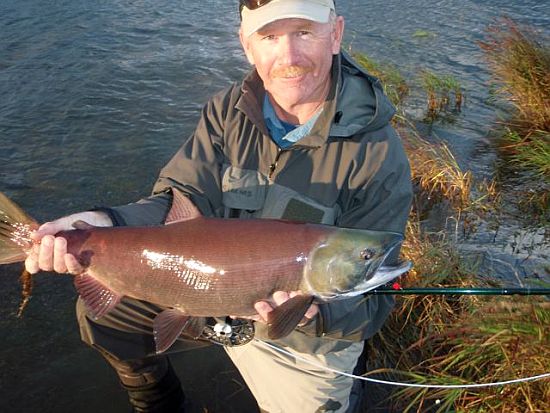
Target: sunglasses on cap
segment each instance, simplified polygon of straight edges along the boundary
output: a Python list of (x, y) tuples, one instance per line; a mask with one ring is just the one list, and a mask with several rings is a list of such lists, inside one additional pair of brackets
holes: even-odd
[(273, 0), (239, 0), (241, 10), (243, 8), (241, 7), (246, 7), (250, 10), (255, 10), (271, 2)]

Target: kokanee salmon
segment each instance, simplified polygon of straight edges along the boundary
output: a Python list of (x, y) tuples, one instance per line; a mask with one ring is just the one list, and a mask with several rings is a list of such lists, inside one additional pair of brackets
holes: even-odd
[[(166, 350), (189, 325), (190, 316), (249, 316), (255, 314), (254, 303), (267, 299), (276, 291), (302, 291), (301, 295), (295, 296), (269, 314), (268, 333), (273, 340), (287, 335), (295, 328), (312, 302), (333, 300), (363, 293), (387, 282), (408, 270), (411, 265), (408, 261), (395, 267), (382, 266), (388, 254), (403, 241), (400, 233), (342, 228), (332, 226), (266, 219), (246, 220), (203, 217), (190, 200), (174, 190), (173, 204), (165, 225), (145, 227), (94, 227), (81, 222), (74, 224), (77, 229), (56, 234), (67, 239), (68, 252), (76, 256), (85, 271), (74, 278), (75, 286), (93, 317), (99, 318), (113, 309), (124, 295), (166, 307), (154, 320), (154, 333), (158, 352)], [(23, 261), (32, 245), (29, 233), (39, 225), (0, 192), (0, 264)], [(192, 330), (200, 332), (201, 326), (194, 325)]]

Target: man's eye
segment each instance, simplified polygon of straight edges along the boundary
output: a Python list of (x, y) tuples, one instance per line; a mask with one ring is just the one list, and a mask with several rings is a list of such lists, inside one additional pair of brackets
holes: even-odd
[(302, 36), (306, 36), (311, 34), (311, 32), (306, 30), (303, 30), (299, 32), (299, 35)]
[(275, 36), (273, 35), (265, 35), (267, 36), (263, 36), (262, 39), (263, 40), (270, 40), (270, 41), (275, 39)]

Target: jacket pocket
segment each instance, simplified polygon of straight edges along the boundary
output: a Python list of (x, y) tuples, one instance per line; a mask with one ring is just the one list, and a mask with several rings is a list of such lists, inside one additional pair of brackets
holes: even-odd
[(330, 206), (324, 205), (289, 188), (276, 184), (271, 184), (268, 188), (264, 208), (253, 216), (260, 218), (287, 219), (286, 220), (334, 225), (340, 213), (338, 205)]
[(231, 165), (226, 164), (223, 168), (222, 185), (222, 201), (226, 209), (225, 217), (231, 216), (230, 210), (242, 210), (252, 212), (262, 209), (264, 205), (267, 191), (268, 179), (259, 172), (252, 170), (239, 168)]

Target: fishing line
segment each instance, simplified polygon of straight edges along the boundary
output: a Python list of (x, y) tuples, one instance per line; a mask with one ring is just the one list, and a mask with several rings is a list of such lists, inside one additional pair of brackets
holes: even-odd
[(425, 388), (434, 389), (462, 389), (500, 386), (531, 381), (546, 378), (550, 378), (550, 373), (546, 373), (529, 377), (515, 379), (503, 381), (487, 383), (481, 383), (449, 385), (430, 384), (408, 383), (370, 378), (339, 371), (307, 359), (287, 351), (281, 348), (258, 339), (253, 339), (256, 341), (276, 351), (304, 362), (321, 369), (356, 379), (377, 383), (405, 387)]

